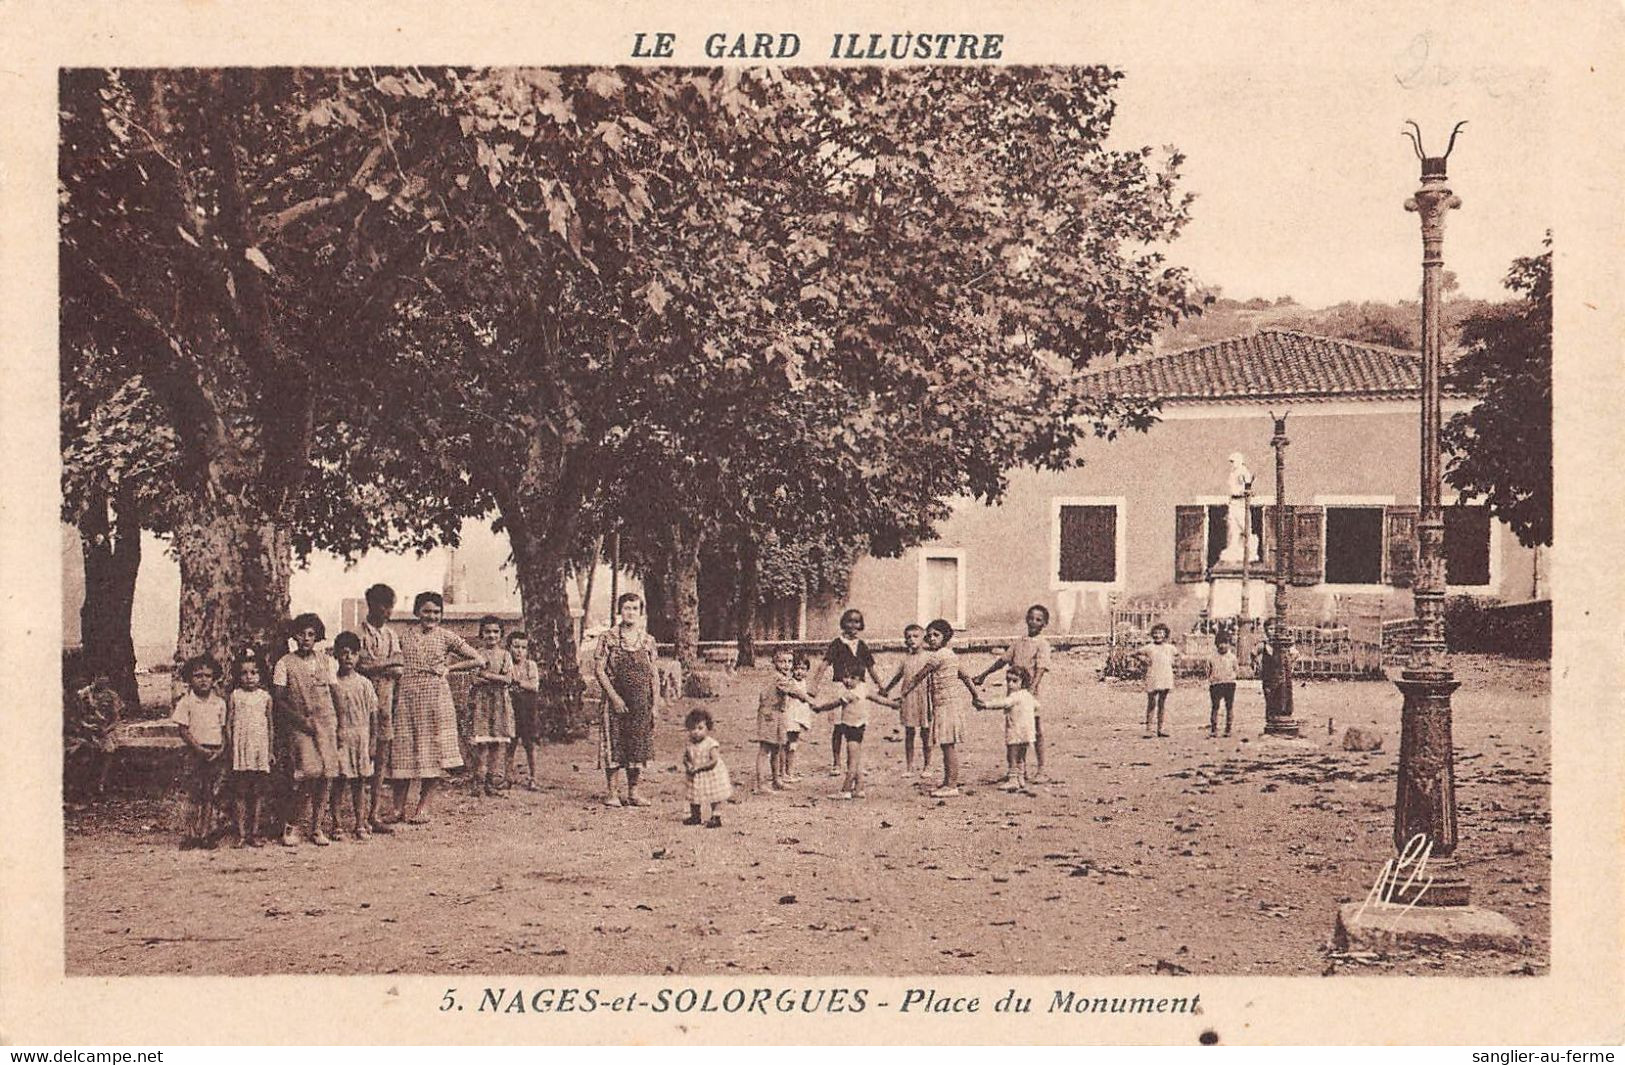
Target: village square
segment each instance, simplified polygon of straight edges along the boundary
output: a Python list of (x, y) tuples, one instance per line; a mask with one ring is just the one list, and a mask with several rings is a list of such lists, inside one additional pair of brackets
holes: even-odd
[(1407, 173), (1382, 200), (1406, 228), (1385, 247), (1397, 297), (1340, 302), (1228, 297), (1172, 257), (1206, 202), (1188, 194), (1181, 151), (1126, 143), (1113, 127), (1124, 75), (1104, 68), (75, 70), (62, 78), (64, 801), (67, 972), (76, 975), (352, 973), (1542, 975), (1550, 959), (1551, 240), (1495, 250), (1499, 292), (1452, 272), (1455, 227), (1487, 229), (1454, 165), (1473, 143), (1472, 125), (1387, 130)]

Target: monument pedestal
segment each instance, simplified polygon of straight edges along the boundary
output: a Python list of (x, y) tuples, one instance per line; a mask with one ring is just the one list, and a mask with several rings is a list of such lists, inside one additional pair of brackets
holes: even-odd
[[(1208, 615), (1210, 620), (1242, 618), (1261, 619), (1267, 615), (1270, 587), (1255, 569), (1249, 571), (1248, 579), (1244, 582), (1241, 563), (1230, 563), (1221, 561), (1213, 566), (1209, 574)], [(1242, 589), (1246, 583), (1245, 597)]]

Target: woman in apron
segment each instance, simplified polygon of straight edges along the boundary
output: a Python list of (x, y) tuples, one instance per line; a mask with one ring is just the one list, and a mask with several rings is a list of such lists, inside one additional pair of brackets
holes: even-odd
[(624, 805), (616, 790), (616, 772), (624, 769), (627, 783), (625, 805), (648, 806), (649, 802), (636, 792), (639, 775), (650, 757), (655, 716), (659, 708), (659, 687), (656, 672), (656, 643), (645, 627), (645, 611), (642, 597), (628, 592), (616, 601), (621, 623), (600, 638), (594, 664), (594, 673), (604, 693), (601, 750), (606, 778), (605, 806), (618, 807)]

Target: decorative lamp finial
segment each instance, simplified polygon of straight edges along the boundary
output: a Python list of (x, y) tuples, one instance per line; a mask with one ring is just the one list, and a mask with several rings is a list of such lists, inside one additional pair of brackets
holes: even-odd
[(1453, 128), (1448, 141), (1446, 150), (1441, 156), (1431, 157), (1426, 154), (1422, 144), (1420, 128), (1413, 120), (1406, 120), (1406, 125), (1412, 128), (1406, 130), (1402, 130), (1402, 134), (1411, 140), (1415, 152), (1422, 165), (1421, 174), (1423, 180), (1434, 179), (1444, 179), (1446, 175), (1446, 164), (1460, 130), (1468, 123), (1464, 120), (1457, 123)]

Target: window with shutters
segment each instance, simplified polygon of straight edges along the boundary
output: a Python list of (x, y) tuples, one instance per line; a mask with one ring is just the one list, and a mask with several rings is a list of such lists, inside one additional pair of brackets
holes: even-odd
[(1491, 522), (1488, 508), (1481, 505), (1457, 505), (1444, 508), (1444, 543), (1446, 563), (1446, 584), (1458, 587), (1482, 587), (1491, 584)]
[(1324, 582), (1329, 584), (1368, 585), (1382, 583), (1384, 567), (1384, 532), (1385, 512), (1382, 506), (1326, 506), (1324, 521)]
[(1086, 586), (1121, 586), (1124, 566), (1123, 524), (1125, 500), (1063, 497), (1054, 500), (1054, 525), (1052, 531), (1052, 582), (1055, 588)]

